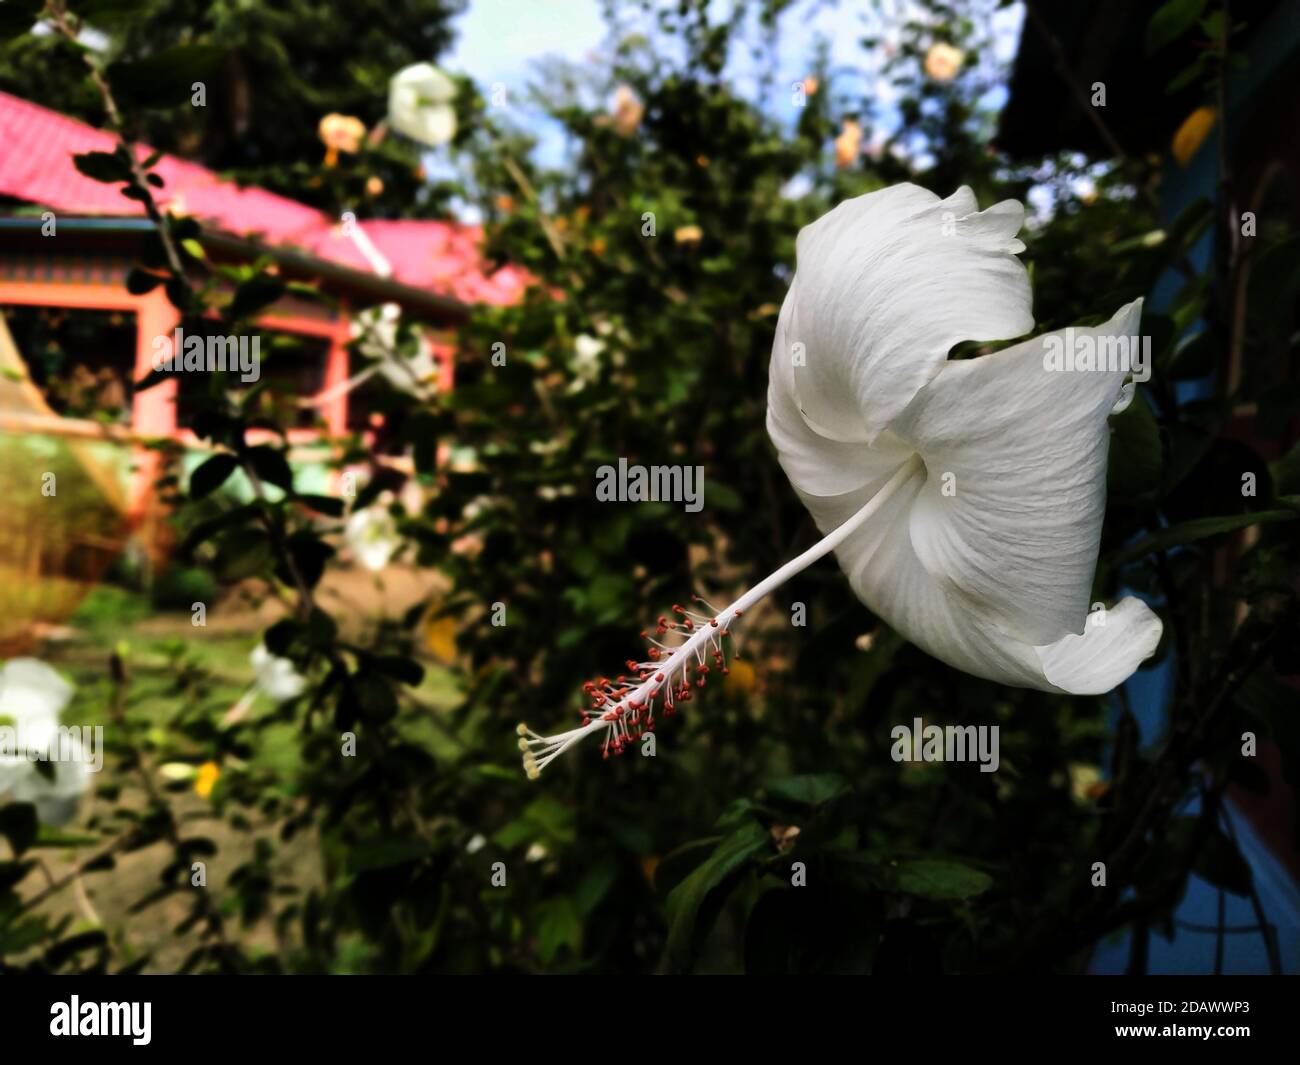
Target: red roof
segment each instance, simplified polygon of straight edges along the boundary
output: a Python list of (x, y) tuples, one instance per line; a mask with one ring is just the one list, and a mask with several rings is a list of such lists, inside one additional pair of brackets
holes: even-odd
[[(25, 100), (0, 91), (0, 193), (77, 215), (140, 216), (144, 207), (120, 195), (120, 186), (93, 181), (76, 170), (71, 156), (90, 151), (113, 151), (116, 141), (112, 135)], [(154, 193), (160, 203), (230, 234), (276, 245), (291, 245), (325, 260), (363, 272), (377, 272), (355, 240), (343, 233), (340, 222), (307, 205), (254, 186), (240, 186), (197, 164), (166, 154), (154, 169), (166, 184)], [(509, 266), (487, 275), (479, 253), (482, 228), (442, 221), (361, 220), (357, 226), (390, 265), (393, 280), (469, 302), (508, 303), (516, 300), (528, 280), (525, 272)], [(141, 159), (151, 153), (147, 147), (137, 146)]]

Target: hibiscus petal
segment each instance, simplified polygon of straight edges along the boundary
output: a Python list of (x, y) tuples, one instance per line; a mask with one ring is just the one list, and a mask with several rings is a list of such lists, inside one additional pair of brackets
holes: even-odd
[[(1104, 626), (1090, 625), (1083, 636), (1070, 635), (1047, 647), (1034, 647), (979, 621), (932, 576), (916, 555), (908, 529), (908, 513), (923, 490), (922, 478), (916, 477), (835, 552), (856, 594), (870, 609), (911, 643), (956, 669), (1000, 684), (1073, 694), (1097, 694), (1108, 691), (1128, 678), (1155, 649), (1161, 634), (1161, 620), (1140, 601), (1128, 597), (1107, 612)], [(871, 486), (836, 497), (800, 496), (822, 531), (827, 534), (859, 510), (875, 493)]]
[(789, 320), (793, 314), (796, 301), (791, 294), (784, 304), (778, 321), (770, 364), (767, 427), (786, 475), (798, 490), (817, 496), (835, 496), (865, 486), (878, 489), (913, 452), (887, 432), (872, 447), (859, 442), (840, 442), (818, 435), (807, 423), (800, 412), (795, 392), (793, 363), (787, 340)]
[[(1124, 370), (1050, 370), (1044, 366), (1044, 355), (1065, 331), (1030, 340), (989, 356), (947, 364), (895, 424), (895, 431), (921, 454), (929, 474), (910, 516), (910, 535), (920, 562), (962, 609), (1024, 643), (1051, 645), (1067, 634), (1084, 631), (1105, 505), (1109, 430), (1107, 420), (1123, 383)], [(1138, 334), (1141, 300), (1123, 307), (1104, 326), (1072, 329), (1078, 343)]]
[(978, 213), (973, 193), (964, 186), (944, 201), (918, 186), (903, 184), (847, 201), (801, 231), (798, 240), (798, 273), (786, 303), (795, 302), (787, 321), (787, 344), (803, 344), (802, 363), (793, 365), (799, 407), (807, 423), (822, 436), (846, 442), (873, 442), (943, 365), (949, 350), (959, 341), (996, 339), (1020, 335), (1033, 327), (1027, 271), (1015, 256), (1024, 246), (1014, 237), (1023, 222), (1023, 210), (1017, 201), (1005, 201)]
[(1046, 678), (1055, 686), (1074, 694), (1098, 694), (1107, 692), (1126, 679), (1140, 664), (1155, 651), (1162, 633), (1162, 622), (1146, 604), (1134, 597), (1127, 597), (1104, 613), (1104, 624), (1089, 624), (1082, 635), (1068, 635), (1048, 646), (1036, 648)]

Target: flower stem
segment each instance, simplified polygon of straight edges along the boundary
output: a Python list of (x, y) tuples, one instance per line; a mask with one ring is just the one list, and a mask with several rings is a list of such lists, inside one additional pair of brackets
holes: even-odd
[(650, 661), (633, 665), (639, 670), (636, 687), (620, 687), (605, 680), (605, 693), (597, 696), (599, 704), (594, 717), (575, 729), (549, 736), (541, 736), (522, 724), (517, 727), (525, 770), (530, 778), (536, 778), (548, 763), (592, 732), (608, 730), (607, 749), (612, 738), (617, 752), (638, 734), (628, 727), (628, 716), (633, 718), (634, 728), (641, 714), (652, 715), (655, 700), (663, 693), (663, 702), (670, 714), (674, 705), (674, 681), (682, 681), (687, 686), (676, 698), (689, 699), (688, 671), (692, 660), (703, 664), (707, 650), (717, 650), (731, 623), (785, 582), (839, 546), (877, 512), (921, 467), (920, 456), (912, 455), (869, 500), (846, 521), (801, 554), (779, 568), (718, 613), (697, 626), (686, 623), (690, 636), (663, 658), (652, 648)]

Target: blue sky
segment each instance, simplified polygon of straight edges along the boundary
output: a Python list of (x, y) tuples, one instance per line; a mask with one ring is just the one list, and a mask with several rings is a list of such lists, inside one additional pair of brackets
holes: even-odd
[[(518, 105), (528, 80), (536, 77), (535, 63), (543, 57), (556, 56), (578, 63), (600, 63), (607, 31), (596, 0), (473, 0), (457, 22), (458, 39), (444, 62), (449, 69), (470, 75), (484, 90), (496, 83), (506, 86), (509, 98)], [(913, 12), (912, 0), (882, 0), (877, 17), (875, 5), (844, 0), (835, 4), (798, 6), (784, 15), (779, 24), (777, 85), (804, 77), (819, 35), (830, 43), (830, 60), (837, 79), (847, 90), (867, 87), (887, 117), (893, 88), (875, 76), (870, 57), (858, 44), (868, 32), (889, 39), (893, 27)], [(993, 23), (997, 62), (1009, 61), (1017, 46), (1024, 11), (1018, 4), (995, 13)], [(758, 75), (744, 50), (734, 56), (729, 72), (738, 91), (752, 98), (757, 97)], [(716, 0), (719, 19), (732, 7), (726, 0)]]
[[(601, 72), (606, 68), (608, 31), (597, 0), (472, 0), (456, 22), (457, 37), (451, 51), (439, 61), (449, 71), (470, 76), (484, 93), (504, 85), (513, 123), (537, 135), (539, 160), (553, 166), (562, 164), (565, 146), (557, 127), (528, 104), (526, 88), (539, 79), (538, 62), (555, 57)], [(898, 39), (897, 26), (916, 13), (915, 0), (880, 0), (879, 5), (856, 0), (841, 0), (837, 3), (802, 3), (782, 16), (777, 29), (777, 62), (771, 106), (789, 111), (776, 116), (792, 123), (798, 118), (787, 88), (807, 75), (820, 38), (828, 42), (833, 91), (855, 99), (869, 97), (875, 106), (879, 133), (888, 134), (896, 124), (893, 87), (877, 73), (880, 56), (861, 48), (860, 41), (868, 35), (888, 41)], [(985, 57), (985, 63), (1008, 66), (1018, 45), (1024, 10), (1019, 4), (991, 13), (994, 55)], [(737, 93), (758, 102), (761, 73), (745, 47), (735, 48), (727, 73)], [(447, 167), (448, 160), (432, 157), (425, 161), (431, 175)], [(714, 0), (719, 20), (730, 12), (733, 0)], [(999, 108), (1005, 93), (999, 88), (984, 103)]]

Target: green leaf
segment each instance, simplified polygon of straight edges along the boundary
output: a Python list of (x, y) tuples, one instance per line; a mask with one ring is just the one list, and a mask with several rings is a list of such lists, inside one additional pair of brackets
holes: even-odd
[(116, 152), (107, 152), (93, 151), (72, 156), (72, 160), (76, 169), (85, 176), (103, 183), (113, 183), (131, 180), (132, 174), (128, 161)]
[(992, 878), (986, 874), (955, 861), (943, 859), (917, 859), (901, 862), (897, 868), (898, 889), (907, 894), (938, 901), (959, 901), (981, 894), (992, 886)]
[(676, 966), (685, 966), (689, 961), (696, 935), (696, 918), (707, 896), (734, 872), (757, 854), (771, 847), (770, 835), (758, 822), (748, 821), (722, 841), (708, 858), (671, 891), (665, 903), (665, 912), (670, 927), (666, 950), (669, 958)]
[(1163, 464), (1163, 456), (1159, 427), (1143, 393), (1139, 390), (1126, 410), (1111, 419), (1111, 437), (1109, 455), (1108, 486), (1111, 493), (1120, 498), (1133, 499), (1154, 493), (1160, 483)]
[(1166, 550), (1181, 545), (1232, 532), (1258, 524), (1295, 519), (1299, 514), (1292, 510), (1271, 510), (1238, 515), (1195, 519), (1162, 529), (1139, 542), (1118, 552), (1111, 560), (1111, 565), (1121, 565), (1135, 560), (1155, 551)]
[(493, 836), (494, 842), (501, 847), (509, 849), (528, 843), (542, 842), (559, 846), (571, 845), (576, 837), (572, 809), (552, 799), (544, 796), (532, 801), (519, 817), (503, 826)]
[(119, 101), (128, 109), (166, 109), (186, 103), (191, 97), (194, 83), (211, 80), (217, 71), (225, 50), (211, 45), (187, 44), (170, 47), (141, 60), (120, 60), (109, 65), (107, 79)]
[(134, 267), (129, 272), (126, 279), (126, 288), (131, 294), (140, 295), (148, 293), (167, 280), (166, 276), (148, 272)]
[(1147, 24), (1146, 39), (1146, 51), (1148, 56), (1171, 42), (1183, 34), (1193, 26), (1199, 18), (1207, 0), (1167, 0), (1153, 15)]
[(1166, 84), (1163, 92), (1167, 95), (1171, 95), (1193, 83), (1204, 72), (1206, 65), (1204, 53), (1185, 67)]
[(34, 843), (37, 837), (39, 826), (34, 804), (24, 803), (10, 803), (0, 808), (0, 835), (6, 837), (15, 855), (20, 855)]
[(232, 455), (225, 452), (214, 455), (193, 471), (190, 480), (190, 494), (195, 499), (200, 499), (209, 495), (223, 484), (238, 466), (238, 460)]
[(217, 550), (215, 566), (218, 577), (225, 582), (234, 582), (262, 574), (273, 557), (272, 545), (265, 531), (255, 526), (233, 529), (221, 537)]
[[(335, 553), (335, 549), (310, 531), (302, 530), (288, 537), (286, 545), (299, 575), (309, 587), (314, 587), (320, 580), (327, 562)], [(276, 571), (279, 578), (287, 584), (295, 584), (294, 574), (289, 571), (287, 566), (279, 565)]]
[(282, 451), (268, 445), (259, 445), (248, 450), (245, 457), (260, 479), (285, 491), (293, 491), (293, 473), (285, 456)]
[(814, 806), (827, 801), (847, 788), (847, 781), (836, 773), (787, 776), (770, 781), (765, 786), (771, 797), (805, 805)]
[(581, 948), (582, 922), (574, 902), (565, 895), (540, 902), (535, 909), (534, 914), (538, 930), (536, 943), (538, 958), (544, 964), (549, 964), (565, 946), (575, 953)]
[(96, 26), (140, 16), (140, 0), (77, 0), (73, 6), (77, 15)]
[(260, 274), (239, 285), (226, 313), (230, 319), (239, 319), (252, 317), (281, 298), (285, 291), (285, 283), (279, 279), (265, 274)]
[(610, 893), (618, 877), (618, 866), (612, 857), (607, 856), (587, 870), (573, 893), (573, 900), (580, 914), (587, 915)]
[(425, 669), (413, 660), (405, 656), (393, 655), (380, 655), (371, 660), (375, 668), (381, 672), (409, 686), (418, 686), (423, 679)]
[(334, 518), (342, 517), (345, 508), (342, 500), (335, 497), (315, 494), (300, 494), (294, 497), (297, 502), (321, 514)]
[(355, 846), (347, 853), (347, 872), (354, 874), (367, 871), (392, 868), (418, 860), (429, 853), (429, 845), (419, 840), (390, 839), (366, 841)]

